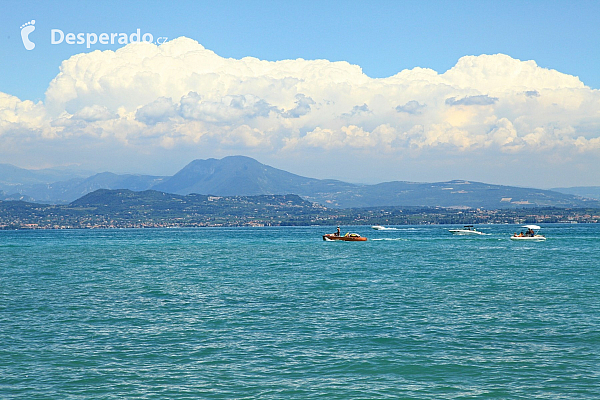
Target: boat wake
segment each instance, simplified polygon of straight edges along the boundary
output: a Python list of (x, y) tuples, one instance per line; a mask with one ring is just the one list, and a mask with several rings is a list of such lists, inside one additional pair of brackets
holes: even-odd
[(372, 229), (379, 230), (386, 230), (395, 231), (399, 230), (398, 228), (390, 227), (381, 226), (375, 225), (377, 226), (372, 226)]

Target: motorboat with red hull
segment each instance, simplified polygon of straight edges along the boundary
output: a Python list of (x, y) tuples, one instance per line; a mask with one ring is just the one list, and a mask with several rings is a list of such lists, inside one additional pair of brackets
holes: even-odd
[(344, 236), (338, 235), (334, 233), (335, 234), (327, 234), (323, 235), (323, 240), (326, 241), (367, 241), (367, 238), (355, 233), (348, 233)]

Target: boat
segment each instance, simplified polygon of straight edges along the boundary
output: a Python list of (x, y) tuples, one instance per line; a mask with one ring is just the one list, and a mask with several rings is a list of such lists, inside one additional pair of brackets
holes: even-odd
[(521, 232), (520, 234), (514, 233), (514, 235), (510, 237), (511, 240), (520, 241), (545, 241), (547, 237), (534, 233), (542, 228), (537, 225), (524, 225), (523, 228), (527, 228), (527, 231), (525, 233)]
[(391, 227), (387, 227), (379, 225), (375, 225), (371, 227), (371, 228), (375, 230), (398, 230), (397, 228)]
[(451, 229), (448, 231), (456, 235), (487, 235), (484, 233), (479, 231), (472, 225), (465, 225), (463, 229)]
[(323, 235), (323, 240), (326, 241), (367, 241), (367, 237), (363, 237), (356, 233), (347, 233), (343, 236), (333, 233), (335, 234), (327, 234)]

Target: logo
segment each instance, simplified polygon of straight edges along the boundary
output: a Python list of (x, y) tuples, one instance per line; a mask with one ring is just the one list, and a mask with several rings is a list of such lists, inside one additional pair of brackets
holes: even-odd
[(51, 29), (51, 45), (57, 45), (63, 43), (63, 42), (69, 45), (81, 45), (85, 44), (88, 49), (93, 45), (99, 44), (104, 45), (111, 45), (118, 44), (125, 45), (129, 43), (140, 42), (147, 42), (151, 43), (155, 42), (158, 45), (162, 44), (169, 39), (165, 37), (159, 37), (154, 41), (154, 36), (150, 33), (146, 33), (142, 34), (139, 28), (136, 31), (130, 34), (124, 33), (108, 33), (104, 32), (99, 34), (87, 32), (73, 33), (65, 33), (59, 29)]
[(20, 27), (21, 31), (21, 36), (23, 43), (24, 46), (26, 50), (33, 50), (35, 47), (35, 43), (32, 42), (29, 38), (29, 34), (33, 32), (35, 29), (35, 20), (31, 20), (31, 21), (24, 24)]
[[(134, 32), (129, 33), (121, 32), (105, 32), (101, 33), (85, 32), (74, 33), (70, 32), (65, 33), (60, 29), (51, 29), (50, 36), (50, 44), (54, 45), (58, 45), (63, 43), (69, 45), (85, 45), (88, 49), (95, 45), (115, 45), (113, 44), (125, 45), (136, 42), (146, 42), (160, 45), (168, 41), (168, 37), (159, 37), (155, 40), (153, 34), (148, 32), (142, 33), (140, 27)], [(35, 20), (31, 20), (20, 27), (23, 44), (26, 50), (34, 50), (35, 44), (29, 39), (29, 35), (35, 30)]]

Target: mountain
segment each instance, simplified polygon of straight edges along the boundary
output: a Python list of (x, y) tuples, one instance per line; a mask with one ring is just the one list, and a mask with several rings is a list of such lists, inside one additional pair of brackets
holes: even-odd
[(0, 189), (5, 190), (12, 187), (25, 184), (38, 183), (43, 183), (44, 179), (35, 171), (25, 169), (21, 168), (8, 164), (0, 164)]
[(548, 190), (497, 185), (469, 181), (455, 180), (446, 182), (430, 183), (400, 182), (389, 182), (372, 185), (361, 186), (352, 191), (335, 193), (326, 200), (327, 204), (338, 207), (409, 206), (419, 206), (461, 208), (484, 208), (491, 209), (525, 207), (599, 207), (600, 202)]
[(138, 207), (151, 207), (157, 204), (168, 204), (168, 207), (178, 206), (184, 203), (184, 196), (159, 192), (154, 190), (136, 191), (125, 189), (112, 190), (108, 189), (98, 189), (79, 198), (69, 204), (70, 207), (94, 208), (105, 210), (116, 210), (120, 211)]
[(166, 177), (143, 175), (134, 175), (128, 174), (120, 175), (108, 172), (104, 172), (85, 178), (79, 177), (67, 180), (50, 183), (40, 183), (39, 175), (36, 175), (29, 180), (24, 182), (37, 182), (30, 184), (17, 184), (10, 186), (10, 191), (11, 195), (0, 196), (0, 198), (7, 200), (18, 198), (20, 195), (24, 199), (55, 204), (68, 203), (98, 189), (127, 189), (137, 191), (148, 190), (153, 186), (161, 182)]
[(107, 172), (103, 172), (84, 179), (80, 178), (43, 185), (33, 185), (27, 188), (23, 189), (23, 192), (41, 202), (60, 203), (68, 203), (98, 189), (127, 189), (135, 191), (146, 191), (166, 178), (160, 176), (138, 175), (127, 174), (121, 175)]
[(600, 186), (584, 186), (580, 187), (556, 188), (549, 189), (561, 193), (568, 194), (578, 196), (595, 200), (600, 200)]
[(12, 188), (35, 184), (44, 184), (89, 176), (91, 173), (79, 170), (75, 167), (52, 168), (36, 170), (31, 170), (20, 168), (10, 164), (0, 164), (0, 190), (6, 190)]
[[(70, 220), (73, 224), (94, 220), (96, 224), (112, 226), (213, 226), (234, 225), (296, 224), (305, 223), (307, 219), (324, 213), (326, 208), (315, 205), (296, 195), (221, 196), (211, 196), (195, 194), (183, 195), (165, 193), (152, 190), (139, 191), (101, 189), (88, 194), (66, 206), (57, 206), (64, 215), (63, 221)], [(2, 215), (0, 201), (0, 221)], [(55, 210), (53, 215), (60, 214)]]
[(341, 190), (351, 190), (359, 186), (339, 181), (308, 178), (262, 164), (254, 159), (243, 156), (230, 156), (220, 159), (194, 160), (170, 178), (152, 188), (154, 190), (179, 194), (188, 194), (192, 193), (222, 195), (248, 196), (266, 194), (286, 194), (291, 193), (303, 196), (309, 197), (319, 193), (328, 193)]
[[(252, 211), (259, 205), (263, 204), (291, 207), (305, 207), (311, 210), (316, 206), (296, 195), (268, 195), (246, 196), (225, 196), (219, 197), (195, 194), (185, 195), (180, 195), (161, 192), (154, 190), (135, 191), (124, 189), (115, 190), (99, 189), (84, 196), (70, 203), (67, 207), (78, 208), (110, 210), (122, 212), (140, 208), (154, 211), (161, 210), (174, 211), (189, 210), (195, 207), (206, 207), (218, 204), (235, 204), (237, 208), (242, 208)], [(325, 209), (323, 207), (315, 207), (319, 210)], [(228, 209), (229, 213), (235, 212)]]
[(359, 185), (333, 180), (322, 180), (304, 177), (262, 164), (251, 158), (240, 156), (230, 156), (222, 159), (194, 160), (172, 177), (153, 187), (153, 190), (184, 195), (192, 193), (232, 196), (293, 193), (309, 200), (326, 206), (340, 208), (388, 206), (416, 206), (472, 208), (482, 207), (493, 209), (502, 208), (555, 206), (560, 207), (592, 207), (600, 205), (600, 202), (583, 199), (572, 195), (539, 189), (523, 188), (457, 180), (448, 182), (430, 183), (403, 182), (399, 181), (382, 183), (373, 185)]
[(308, 201), (296, 195), (220, 196), (212, 196), (196, 194), (183, 195), (171, 194), (150, 190), (140, 191), (99, 189), (80, 198), (67, 205), (52, 205), (19, 201), (0, 201), (0, 230), (11, 229), (119, 228), (228, 226), (333, 225), (371, 225), (378, 224), (395, 225), (433, 223), (437, 224), (530, 223), (544, 223), (571, 222), (600, 223), (599, 209), (587, 208), (559, 208), (553, 207), (529, 209), (523, 208), (503, 209), (452, 209), (437, 207), (381, 207), (338, 209), (327, 208)]
[[(0, 181), (0, 199), (19, 199), (57, 204), (70, 202), (98, 189), (124, 189), (135, 191), (151, 190), (180, 195), (195, 194), (221, 196), (243, 196), (295, 194), (309, 201), (335, 208), (351, 208), (393, 206), (406, 207), (484, 208), (497, 209), (533, 207), (600, 207), (600, 201), (578, 195), (549, 190), (516, 187), (457, 180), (447, 182), (425, 183), (396, 181), (369, 185), (358, 185), (335, 180), (324, 180), (304, 177), (263, 164), (251, 158), (242, 156), (231, 156), (219, 159), (194, 160), (171, 177), (140, 175), (119, 175), (106, 172), (83, 178), (79, 177), (51, 183), (43, 182), (39, 171), (28, 171), (5, 165), (0, 170), (0, 178), (4, 177), (4, 181)], [(12, 172), (11, 179), (6, 178)]]
[[(77, 167), (64, 167), (35, 170), (31, 170), (20, 168), (10, 164), (0, 164), (0, 200), (48, 201), (54, 202), (56, 196), (40, 195), (39, 190), (43, 192), (47, 191), (47, 186), (54, 182), (65, 181), (75, 181), (82, 180), (91, 174), (90, 172), (77, 169)], [(65, 202), (59, 194), (57, 200), (60, 202)]]
[(0, 189), (0, 201), (17, 201), (32, 202), (36, 202), (34, 201), (36, 200), (29, 196), (23, 195), (19, 193), (8, 194)]

